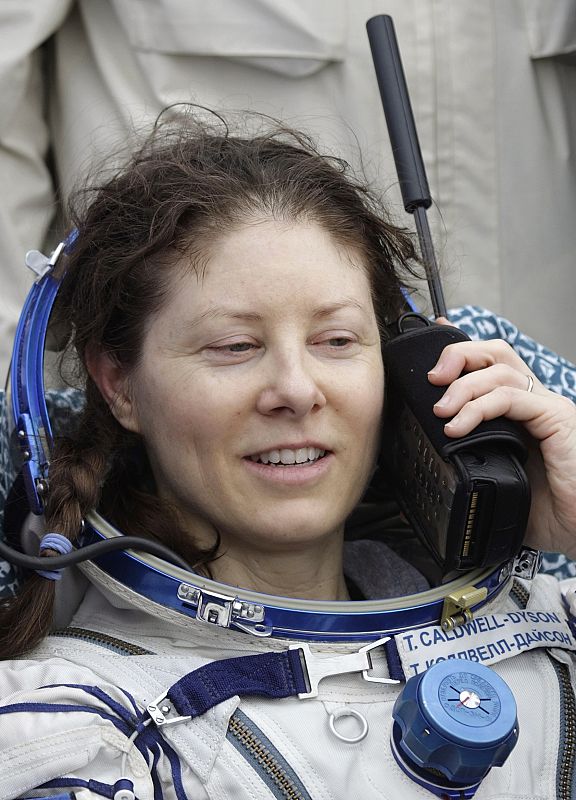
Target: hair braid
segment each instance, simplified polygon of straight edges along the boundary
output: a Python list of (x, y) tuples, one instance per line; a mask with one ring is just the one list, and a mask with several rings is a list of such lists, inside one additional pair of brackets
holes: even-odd
[[(117, 439), (111, 425), (102, 424), (101, 409), (88, 402), (81, 415), (76, 435), (57, 437), (50, 466), (50, 488), (46, 502), (45, 515), (47, 529), (59, 533), (74, 543), (80, 531), (83, 519), (88, 510), (98, 505), (110, 454)], [(15, 657), (32, 648), (48, 634), (52, 623), (55, 595), (55, 582), (30, 571), (15, 597), (4, 600), (0, 606), (0, 652), (3, 658)], [(47, 558), (58, 554), (51, 550), (43, 550), (40, 555)], [(25, 628), (17, 623), (23, 619), (28, 620)]]

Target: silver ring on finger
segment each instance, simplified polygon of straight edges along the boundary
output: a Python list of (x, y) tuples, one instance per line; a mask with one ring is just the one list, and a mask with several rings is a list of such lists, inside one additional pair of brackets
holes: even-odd
[(534, 385), (534, 379), (532, 375), (531, 374), (527, 374), (526, 376), (528, 380), (528, 384), (526, 390), (529, 394), (533, 391)]

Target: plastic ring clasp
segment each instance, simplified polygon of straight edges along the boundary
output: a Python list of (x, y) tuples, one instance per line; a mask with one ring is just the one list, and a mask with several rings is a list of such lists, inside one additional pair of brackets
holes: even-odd
[[(369, 729), (368, 723), (364, 716), (354, 709), (348, 708), (341, 708), (329, 714), (329, 725), (330, 729), (335, 736), (342, 741), (348, 743), (358, 743), (366, 737)], [(336, 729), (336, 721), (343, 717), (351, 716), (360, 723), (361, 727), (360, 733), (353, 737), (349, 737), (345, 736)]]

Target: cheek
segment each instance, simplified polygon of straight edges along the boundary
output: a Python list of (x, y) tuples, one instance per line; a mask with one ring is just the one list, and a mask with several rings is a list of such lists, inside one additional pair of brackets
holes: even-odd
[(225, 389), (216, 382), (202, 380), (201, 376), (195, 375), (193, 379), (180, 375), (171, 381), (155, 380), (148, 383), (147, 389), (142, 395), (141, 433), (148, 446), (165, 459), (201, 460), (206, 467), (212, 459), (229, 450), (230, 442), (226, 443), (238, 425), (238, 420), (242, 417), (245, 403), (240, 391)]
[(361, 384), (358, 386), (356, 391), (350, 391), (351, 400), (359, 425), (363, 424), (368, 432), (377, 430), (382, 417), (384, 405), (384, 381), (383, 368), (378, 363), (365, 377)]
[(375, 463), (380, 445), (380, 435), (384, 396), (383, 374), (377, 365), (357, 381), (347, 385), (345, 392), (341, 393), (339, 407), (337, 414), (340, 419), (346, 421), (348, 433), (349, 454), (354, 464), (353, 469), (358, 470), (357, 478), (363, 482), (367, 479)]
[(383, 376), (380, 376), (377, 382), (372, 383), (365, 397), (364, 418), (366, 421), (366, 436), (368, 444), (367, 450), (370, 450), (370, 461), (372, 462), (377, 458), (377, 454), (380, 446), (380, 438), (384, 405), (384, 393)]

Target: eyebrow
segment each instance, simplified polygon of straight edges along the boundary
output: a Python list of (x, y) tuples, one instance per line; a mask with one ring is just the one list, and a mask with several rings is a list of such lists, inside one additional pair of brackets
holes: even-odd
[[(256, 312), (241, 309), (235, 310), (216, 306), (212, 306), (189, 322), (190, 326), (195, 327), (203, 322), (207, 320), (228, 319), (259, 322), (263, 320), (262, 315)], [(315, 307), (311, 310), (313, 319), (321, 319), (329, 316), (340, 310), (351, 308), (357, 309), (365, 315), (366, 311), (364, 304), (354, 298), (345, 298), (344, 300)]]
[(363, 313), (366, 313), (366, 306), (355, 298), (347, 298), (341, 301), (317, 307), (313, 309), (313, 318), (320, 318), (328, 316), (340, 310), (344, 309), (353, 308)]

